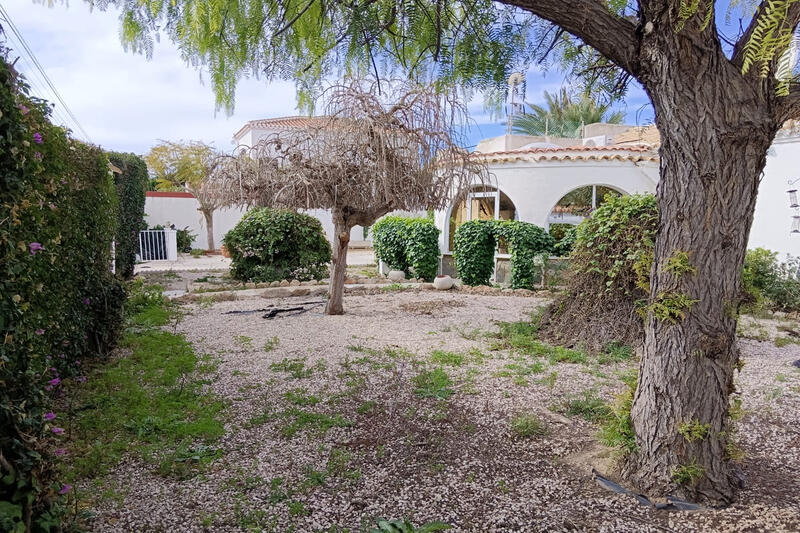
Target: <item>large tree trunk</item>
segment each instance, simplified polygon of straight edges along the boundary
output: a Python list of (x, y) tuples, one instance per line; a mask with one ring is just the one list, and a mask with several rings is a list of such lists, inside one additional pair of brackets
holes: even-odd
[(206, 222), (207, 240), (207, 251), (213, 251), (216, 249), (215, 247), (213, 225), (213, 211), (201, 210)]
[(344, 313), (343, 304), (343, 293), (346, 274), (347, 262), (347, 254), (350, 238), (351, 226), (347, 224), (343, 217), (334, 212), (334, 246), (332, 264), (332, 270), (330, 275), (329, 296), (325, 309), (325, 313), (329, 315), (340, 315)]
[(733, 500), (741, 480), (729, 453), (732, 435), (728, 404), (734, 388), (733, 373), (740, 361), (735, 335), (740, 294), (740, 277), (759, 184), (769, 146), (778, 128), (751, 87), (733, 82), (728, 63), (690, 58), (675, 44), (672, 58), (664, 55), (665, 46), (653, 57), (652, 76), (645, 84), (654, 104), (662, 142), (660, 153), (661, 177), (658, 185), (659, 225), (655, 244), (643, 358), (631, 415), (638, 449), (627, 458), (623, 471), (645, 494), (668, 495), (715, 504), (727, 504)]

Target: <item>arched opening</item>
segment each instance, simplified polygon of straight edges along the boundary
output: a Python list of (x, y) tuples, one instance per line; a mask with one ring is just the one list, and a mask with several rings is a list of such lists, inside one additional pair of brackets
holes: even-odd
[(514, 220), (518, 218), (515, 205), (506, 194), (494, 187), (488, 186), (476, 186), (467, 193), (463, 193), (458, 196), (449, 213), (447, 244), (449, 252), (454, 249), (454, 238), (456, 230), (463, 223), (470, 220)]
[(593, 184), (574, 189), (563, 196), (550, 211), (547, 221), (550, 228), (579, 224), (597, 208), (605, 202), (608, 197), (623, 196), (623, 192), (605, 185)]

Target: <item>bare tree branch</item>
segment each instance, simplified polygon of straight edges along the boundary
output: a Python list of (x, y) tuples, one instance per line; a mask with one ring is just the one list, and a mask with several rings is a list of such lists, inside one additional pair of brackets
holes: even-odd
[(568, 32), (580, 38), (629, 73), (635, 76), (639, 73), (638, 54), (639, 41), (634, 23), (622, 18), (610, 11), (605, 0), (504, 0), (503, 3), (521, 8), (558, 25)]
[(783, 123), (790, 120), (800, 121), (800, 83), (793, 83), (790, 88), (788, 96), (785, 96), (776, 98), (776, 108), (774, 112), (776, 118), (779, 123)]

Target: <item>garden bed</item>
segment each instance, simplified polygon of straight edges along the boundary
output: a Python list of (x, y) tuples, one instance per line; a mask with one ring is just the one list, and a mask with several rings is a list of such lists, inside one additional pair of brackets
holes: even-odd
[(80, 492), (91, 495), (93, 531), (364, 531), (379, 518), (408, 518), (417, 525), (437, 519), (452, 525), (454, 531), (791, 531), (800, 529), (800, 432), (800, 372), (790, 364), (800, 358), (800, 344), (769, 338), (775, 324), (764, 326), (767, 341), (742, 340), (745, 366), (738, 378), (745, 413), (738, 426), (746, 484), (739, 502), (726, 509), (687, 513), (656, 511), (600, 488), (590, 475), (592, 466), (613, 475), (613, 452), (598, 444), (596, 422), (623, 385), (622, 378), (637, 367), (631, 351), (622, 349), (591, 357), (576, 351), (554, 349), (534, 341), (527, 319), (545, 300), (529, 296), (426, 291), (401, 291), (345, 298), (345, 316), (323, 316), (320, 308), (297, 316), (264, 320), (261, 313), (223, 313), (254, 310), (268, 304), (289, 305), (293, 299), (226, 301), (184, 305), (189, 312), (177, 326), (198, 352), (214, 359), (214, 372), (202, 376), (210, 393), (228, 405), (221, 414), (226, 431), (215, 444), (219, 456), (188, 475), (165, 475), (136, 457), (125, 457), (107, 476), (81, 483)]

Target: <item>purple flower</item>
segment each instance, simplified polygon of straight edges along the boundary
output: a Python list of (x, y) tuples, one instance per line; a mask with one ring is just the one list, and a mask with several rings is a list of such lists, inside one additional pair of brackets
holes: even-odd
[(63, 487), (59, 490), (59, 494), (62, 495), (66, 494), (67, 493), (71, 490), (71, 485), (67, 484), (66, 484), (62, 486)]
[(64, 433), (64, 429), (63, 429), (59, 427), (53, 427), (51, 430), (53, 433), (59, 435)]
[(56, 417), (55, 413), (51, 412), (49, 412), (44, 415), (45, 420), (51, 421), (52, 420), (56, 418)]
[(60, 457), (66, 454), (66, 449), (62, 448), (59, 448), (55, 450), (55, 455)]
[(43, 156), (39, 151), (35, 152), (33, 158), (39, 161), (43, 160)]
[(35, 331), (35, 334), (40, 336), (44, 334), (46, 332), (43, 329), (39, 328), (38, 327)]
[(34, 255), (39, 251), (44, 250), (44, 248), (40, 243), (36, 242), (30, 242), (29, 245), (30, 255)]
[(41, 133), (37, 132), (33, 134), (33, 139), (36, 144), (42, 144), (43, 140)]
[(90, 305), (90, 299), (88, 298), (84, 298), (83, 301), (84, 304), (86, 305)]
[(79, 360), (75, 360), (75, 364), (78, 366), (82, 365), (81, 364), (81, 361)]
[(87, 377), (85, 376), (77, 376), (75, 379), (77, 382), (84, 383), (87, 381)]
[(26, 115), (30, 110), (29, 108), (22, 104), (18, 104), (18, 107), (23, 115)]
[(59, 385), (61, 381), (59, 377), (58, 379), (57, 377), (48, 382), (51, 386), (55, 386)]

